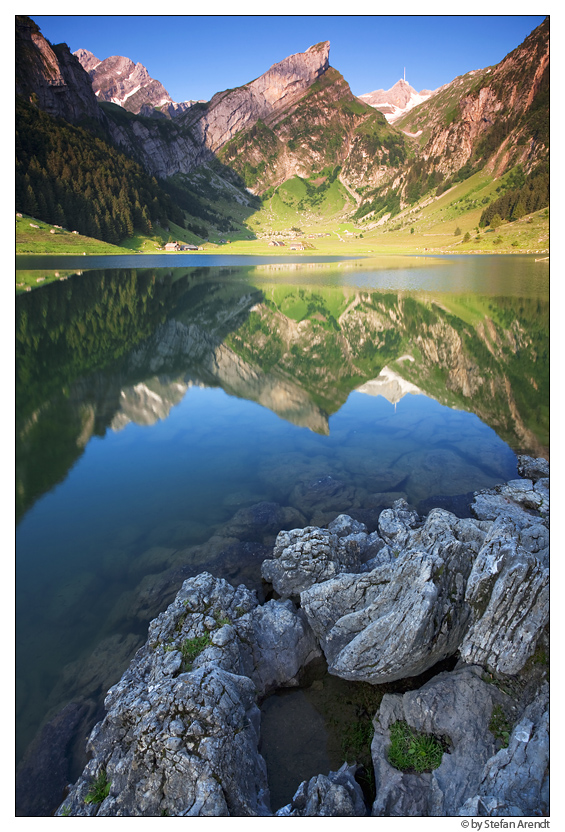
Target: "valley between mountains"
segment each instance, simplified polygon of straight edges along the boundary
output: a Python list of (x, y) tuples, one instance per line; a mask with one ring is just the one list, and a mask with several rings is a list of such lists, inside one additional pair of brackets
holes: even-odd
[(100, 60), (86, 46), (72, 54), (66, 44), (50, 44), (30, 17), (17, 16), (16, 21), (16, 167), (17, 253), (153, 253), (167, 249), (249, 254), (345, 254), (534, 252), (542, 256), (549, 252), (549, 18), (495, 66), (474, 70), (437, 89), (416, 91), (401, 78), (388, 92), (381, 89), (356, 97), (330, 58), (330, 42), (322, 41), (271, 66), (262, 76), (242, 86), (216, 93), (210, 101), (175, 102), (145, 66), (120, 55)]

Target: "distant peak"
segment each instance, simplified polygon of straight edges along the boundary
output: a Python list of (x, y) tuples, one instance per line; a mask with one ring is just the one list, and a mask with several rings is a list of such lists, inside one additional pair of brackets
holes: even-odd
[(428, 90), (423, 90), (418, 93), (405, 79), (400, 79), (388, 90), (379, 89), (372, 92), (360, 95), (359, 98), (384, 114), (386, 118), (391, 124), (411, 109), (429, 98), (434, 93)]

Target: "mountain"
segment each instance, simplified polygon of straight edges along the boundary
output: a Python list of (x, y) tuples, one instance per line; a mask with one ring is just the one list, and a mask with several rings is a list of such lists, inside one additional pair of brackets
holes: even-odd
[(517, 164), (522, 164), (529, 170), (539, 161), (547, 159), (549, 143), (549, 20), (547, 19), (496, 66), (469, 72), (441, 88), (425, 103), (415, 108), (396, 122), (398, 128), (418, 135), (418, 144), (423, 160), (436, 159), (436, 168), (448, 176), (469, 164), (485, 166), (499, 174)]
[(88, 77), (77, 60), (64, 45), (53, 46), (46, 41), (35, 22), (29, 18), (16, 15), (16, 95), (27, 100), (33, 100), (38, 108), (51, 116), (62, 118), (74, 123), (85, 116), (99, 120), (101, 116), (97, 101)]
[[(277, 215), (316, 225), (335, 217), (384, 223), (424, 198), (429, 202), (480, 170), (499, 176), (516, 169), (514, 194), (500, 214), (504, 219), (521, 212), (527, 199), (520, 188), (536, 192), (531, 211), (548, 204), (549, 19), (496, 66), (467, 73), (432, 93), (418, 92), (401, 80), (391, 90), (354, 97), (345, 78), (329, 63), (330, 43), (322, 42), (275, 64), (258, 78), (242, 86), (217, 93), (209, 102), (197, 102), (186, 108), (172, 102), (165, 89), (140, 65), (118, 55), (101, 62), (85, 49), (72, 56), (66, 44), (49, 45), (30, 18), (17, 17), (16, 82), (19, 113), (25, 114), (26, 149), (18, 153), (18, 198), (25, 213), (34, 202), (40, 213), (66, 181), (49, 149), (48, 131), (39, 114), (57, 117), (81, 127), (80, 142), (104, 142), (139, 164), (157, 187), (165, 191), (174, 208), (154, 210), (149, 222), (187, 224), (198, 237), (206, 239), (213, 229), (247, 236), (255, 231), (248, 219), (264, 204), (264, 217)], [(114, 172), (106, 178), (117, 202), (122, 189)], [(39, 184), (54, 193), (40, 204), (33, 191)], [(130, 212), (134, 228), (139, 226), (140, 210)], [(31, 137), (40, 121), (43, 129), (30, 145)], [(108, 216), (119, 210), (108, 203)], [(83, 148), (80, 159), (90, 158)], [(134, 234), (128, 221), (127, 235)], [(77, 200), (85, 192), (78, 187)]]
[(120, 56), (112, 56), (101, 61), (89, 51), (81, 48), (73, 53), (90, 76), (93, 90), (99, 100), (114, 103), (135, 114), (152, 115), (154, 110), (169, 115), (174, 115), (187, 109), (197, 102), (189, 101), (177, 105), (160, 82), (150, 77), (146, 67), (140, 63), (136, 64), (128, 58)]
[(358, 96), (361, 100), (383, 113), (389, 123), (394, 123), (409, 111), (434, 95), (434, 91), (424, 89), (418, 93), (413, 87), (401, 78), (396, 84), (387, 91), (381, 89)]

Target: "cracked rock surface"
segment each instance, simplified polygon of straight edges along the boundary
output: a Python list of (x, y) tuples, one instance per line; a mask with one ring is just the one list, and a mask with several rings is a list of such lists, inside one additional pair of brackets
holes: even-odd
[[(310, 527), (279, 532), (272, 557), (263, 562), (263, 576), (281, 597), (260, 605), (255, 592), (203, 573), (185, 581), (172, 604), (151, 622), (147, 640), (105, 700), (106, 717), (93, 728), (88, 745), (91, 760), (56, 815), (103, 816), (272, 817), (265, 761), (260, 753), (260, 699), (278, 688), (299, 686), (305, 666), (324, 652), (330, 674), (376, 685), (430, 672), (441, 659), (459, 657), (455, 670), (435, 675), (418, 689), (402, 694), (385, 694), (375, 718), (372, 754), (377, 796), (369, 808), (354, 777), (355, 764), (302, 782), (290, 803), (276, 813), (281, 817), (404, 816), (535, 816), (548, 814), (548, 696), (544, 669), (548, 621), (548, 473), (545, 461), (521, 457), (519, 467), (529, 478), (475, 494), (475, 517), (462, 519), (438, 507), (422, 519), (401, 499), (381, 514), (378, 531), (369, 535), (363, 524), (339, 514), (326, 528)], [(444, 750), (439, 768), (421, 774), (397, 771), (389, 762), (390, 728), (397, 720), (442, 739)], [(109, 785), (92, 801), (92, 788), (102, 776)], [(493, 721), (498, 709), (508, 724), (502, 735)]]

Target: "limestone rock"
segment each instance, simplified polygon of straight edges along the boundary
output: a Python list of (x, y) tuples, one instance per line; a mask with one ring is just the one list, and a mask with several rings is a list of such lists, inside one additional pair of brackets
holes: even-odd
[(460, 655), (466, 662), (480, 664), (492, 671), (512, 675), (517, 673), (533, 653), (537, 642), (549, 618), (549, 572), (536, 557), (519, 546), (517, 525), (504, 516), (496, 520), (475, 562), (467, 584), (466, 599), (473, 609), (475, 619), (460, 647)]
[(378, 529), (380, 536), (394, 549), (398, 550), (404, 547), (410, 535), (410, 531), (419, 524), (420, 519), (416, 511), (410, 508), (407, 502), (403, 499), (399, 499), (393, 503), (393, 508), (383, 510), (379, 518)]
[[(236, 588), (206, 572), (185, 581), (173, 603), (150, 624), (147, 643), (139, 650), (119, 682), (108, 693), (104, 704), (108, 715), (93, 730), (88, 744), (92, 758), (58, 814), (69, 811), (74, 816), (270, 816), (266, 766), (258, 751), (260, 714), (255, 698), (273, 688), (291, 684), (302, 666), (319, 653), (303, 614), (295, 610), (291, 602), (258, 605), (256, 595), (242, 586)], [(110, 783), (109, 794), (99, 803), (84, 803), (91, 785), (102, 771)]]
[(328, 524), (328, 530), (339, 537), (347, 537), (356, 534), (367, 534), (367, 528), (365, 524), (356, 520), (345, 514), (341, 514)]
[[(532, 480), (524, 479), (513, 480), (490, 489), (483, 490), (477, 493), (471, 507), (473, 514), (478, 518), (484, 520), (493, 520), (503, 515), (514, 519), (525, 525), (530, 517), (535, 516), (538, 523), (540, 517), (546, 517), (549, 513), (549, 501), (548, 478), (541, 478), (534, 484)], [(529, 522), (536, 522), (531, 518)]]
[(378, 684), (420, 674), (456, 651), (470, 624), (470, 608), (465, 601), (465, 587), (474, 559), (486, 534), (476, 521), (462, 520), (441, 509), (431, 512), (423, 525), (411, 530), (407, 523), (417, 524), (411, 511), (407, 520), (404, 505), (386, 519), (390, 540), (403, 539), (410, 546), (369, 572), (342, 574), (312, 586), (301, 593), (301, 604), (328, 660), (330, 672), (347, 679)]
[[(504, 696), (493, 686), (482, 681), (480, 668), (465, 667), (450, 673), (441, 673), (419, 689), (402, 695), (385, 695), (374, 721), (375, 731), (371, 749), (374, 763), (376, 795), (372, 810), (372, 816), (453, 816), (468, 796), (476, 792), (484, 766), (495, 751), (494, 738), (488, 729), (493, 706)], [(398, 720), (404, 721), (420, 732), (445, 738), (449, 745), (449, 752), (444, 752), (440, 766), (432, 772), (420, 774), (398, 771), (389, 763), (387, 755), (390, 744), (390, 726)]]
[(297, 790), (290, 804), (276, 812), (276, 817), (365, 817), (367, 813), (361, 788), (354, 778), (354, 766), (350, 767), (346, 763), (336, 772), (330, 772), (328, 776), (320, 774), (301, 784)]
[(521, 477), (532, 480), (535, 484), (540, 478), (549, 478), (549, 462), (543, 458), (535, 458), (525, 455), (520, 455), (518, 458), (518, 471)]
[(458, 812), (459, 816), (549, 816), (548, 770), (549, 766), (549, 738), (548, 687), (546, 683), (535, 700), (528, 707), (511, 734), (508, 746), (489, 759), (483, 769), (477, 794), (467, 799)]
[(361, 562), (359, 542), (356, 538), (350, 542), (349, 536), (340, 537), (328, 529), (322, 529), (312, 526), (280, 532), (277, 537), (272, 558), (265, 561), (262, 566), (262, 575), (265, 581), (269, 582), (281, 597), (286, 598), (298, 594), (312, 585), (329, 579), (342, 572), (359, 570)]
[(300, 672), (311, 660), (320, 656), (321, 652), (312, 631), (302, 610), (296, 610), (290, 600), (284, 602), (270, 601), (239, 620), (235, 625), (238, 636), (244, 643), (242, 650), (245, 673), (255, 682), (257, 690), (265, 694), (276, 688), (297, 685)]

